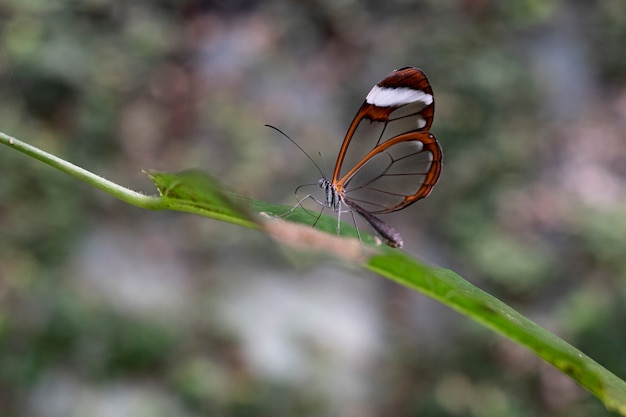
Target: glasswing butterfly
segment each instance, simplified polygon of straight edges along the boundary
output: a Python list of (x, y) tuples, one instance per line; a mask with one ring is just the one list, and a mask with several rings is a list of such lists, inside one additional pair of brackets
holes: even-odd
[(434, 101), (432, 89), (425, 74), (419, 68), (405, 67), (394, 71), (371, 89), (349, 127), (339, 152), (332, 176), (329, 180), (323, 174), (318, 183), (325, 193), (325, 202), (316, 201), (338, 213), (337, 233), (339, 230), (341, 213), (350, 212), (353, 217), (355, 212), (363, 218), (387, 245), (396, 248), (403, 247), (403, 239), (395, 229), (381, 220), (378, 215), (400, 210), (427, 196), (438, 180), (442, 169), (442, 150), (434, 135), (429, 132), (434, 117)]

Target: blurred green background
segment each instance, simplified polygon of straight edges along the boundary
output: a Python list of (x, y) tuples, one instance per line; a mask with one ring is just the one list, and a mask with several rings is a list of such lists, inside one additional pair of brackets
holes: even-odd
[[(445, 152), (443, 175), (429, 198), (385, 219), (402, 231), (408, 251), (432, 264), (449, 267), (578, 347), (619, 376), (626, 379), (626, 5), (623, 0), (597, 2), (520, 0), (396, 1), (204, 1), (4, 0), (0, 6), (0, 130), (138, 191), (155, 192), (141, 169), (179, 170), (195, 167), (209, 171), (235, 192), (278, 203), (295, 204), (294, 187), (317, 180), (318, 173), (300, 151), (263, 124), (279, 126), (313, 155), (321, 151), (329, 168), (350, 121), (370, 87), (394, 69), (409, 65), (421, 67), (429, 77), (436, 96), (435, 132)], [(134, 208), (7, 148), (0, 148), (0, 416), (81, 416), (608, 416), (599, 401), (525, 350), (431, 300), (378, 277), (287, 256), (257, 232), (182, 213), (148, 212)]]

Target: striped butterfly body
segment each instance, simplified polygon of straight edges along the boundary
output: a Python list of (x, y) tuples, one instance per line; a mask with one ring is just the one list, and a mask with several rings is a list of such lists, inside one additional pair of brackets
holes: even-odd
[(387, 245), (399, 248), (403, 246), (403, 239), (395, 229), (380, 219), (378, 215), (400, 210), (427, 196), (438, 180), (442, 169), (442, 151), (434, 135), (429, 132), (434, 117), (434, 101), (432, 89), (424, 73), (418, 68), (406, 67), (394, 71), (371, 89), (348, 129), (336, 162), (332, 178), (321, 178), (318, 183), (325, 193), (325, 205), (338, 213), (338, 232), (341, 213), (347, 212), (358, 213)]

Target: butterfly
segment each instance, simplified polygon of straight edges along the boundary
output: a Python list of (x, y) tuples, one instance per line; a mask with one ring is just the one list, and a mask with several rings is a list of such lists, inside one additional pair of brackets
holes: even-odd
[(396, 248), (402, 248), (404, 243), (399, 232), (379, 218), (378, 215), (400, 210), (429, 195), (440, 176), (442, 167), (442, 150), (433, 133), (429, 132), (434, 117), (434, 101), (433, 92), (427, 77), (419, 68), (405, 67), (391, 73), (371, 89), (350, 125), (341, 146), (331, 178), (322, 177), (317, 184), (324, 191), (325, 201), (316, 201), (338, 213), (337, 233), (339, 231), (341, 214), (347, 212), (361, 216), (387, 245)]

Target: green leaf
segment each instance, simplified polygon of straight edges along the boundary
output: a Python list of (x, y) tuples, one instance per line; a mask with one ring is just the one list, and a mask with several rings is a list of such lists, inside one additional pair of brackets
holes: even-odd
[[(175, 210), (193, 213), (251, 228), (264, 230), (284, 245), (312, 251), (324, 251), (342, 259), (347, 265), (363, 267), (427, 295), (524, 346), (572, 378), (602, 401), (608, 409), (614, 410), (626, 416), (626, 383), (575, 348), (522, 315), (496, 298), (476, 287), (452, 271), (425, 266), (402, 251), (384, 246), (374, 248), (375, 239), (368, 234), (360, 232), (364, 244), (353, 238), (358, 234), (352, 225), (341, 223), (341, 232), (350, 238), (336, 237), (337, 219), (331, 216), (316, 217), (302, 209), (274, 205), (229, 193), (207, 174), (197, 170), (185, 171), (179, 173), (149, 172), (161, 196), (146, 196), (118, 185), (61, 159), (0, 132), (0, 142), (65, 172), (135, 206), (153, 210)], [(315, 222), (316, 228), (310, 227)]]
[(146, 172), (154, 182), (160, 194), (164, 209), (189, 212), (220, 220), (253, 228), (258, 227), (258, 223), (244, 205), (232, 198), (224, 191), (217, 181), (201, 170), (188, 170), (177, 173), (162, 172), (151, 170)]
[(383, 253), (371, 257), (366, 263), (366, 267), (403, 285), (421, 292), (433, 298), (526, 347), (576, 381), (583, 387), (603, 401), (607, 408), (626, 415), (626, 383), (580, 351), (513, 309), (495, 297), (476, 287), (450, 270), (427, 267), (400, 251), (384, 249)]

